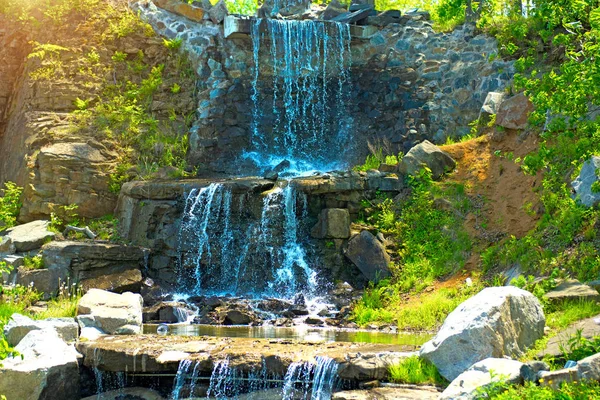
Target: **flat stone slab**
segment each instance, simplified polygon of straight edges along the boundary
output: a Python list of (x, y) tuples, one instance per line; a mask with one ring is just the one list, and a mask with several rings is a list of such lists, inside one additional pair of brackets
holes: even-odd
[(600, 293), (593, 288), (576, 280), (565, 280), (554, 289), (546, 293), (543, 297), (551, 301), (555, 301), (576, 300), (580, 299), (588, 301), (600, 301)]
[(7, 235), (11, 240), (16, 249), (17, 252), (25, 252), (40, 248), (46, 242), (55, 238), (56, 234), (48, 230), (50, 222), (40, 220), (31, 222), (11, 228), (7, 229)]
[[(258, 18), (252, 17), (242, 17), (230, 15), (224, 19), (224, 32), (225, 38), (231, 38), (231, 39), (247, 37), (252, 32), (252, 27)], [(377, 27), (369, 25), (362, 26), (354, 25), (350, 25), (350, 34), (353, 39), (362, 40), (368, 40), (378, 31)], [(331, 24), (334, 22), (326, 21), (317, 21), (315, 22), (326, 24)], [(261, 23), (260, 29), (265, 32), (264, 24)]]
[(547, 344), (545, 349), (539, 352), (536, 357), (542, 359), (545, 355), (556, 357), (562, 355), (560, 348), (561, 344), (566, 345), (569, 339), (576, 334), (578, 330), (582, 330), (582, 336), (588, 339), (600, 335), (600, 325), (593, 321), (596, 320), (600, 320), (600, 315), (579, 321), (566, 328), (550, 339)]
[(187, 359), (197, 363), (199, 374), (210, 375), (216, 362), (225, 359), (229, 359), (229, 366), (246, 372), (263, 368), (263, 362), (271, 374), (283, 376), (292, 362), (313, 362), (318, 355), (332, 358), (339, 363), (338, 374), (341, 379), (363, 380), (384, 379), (390, 365), (417, 353), (399, 351), (404, 349), (399, 345), (337, 342), (319, 343), (281, 339), (225, 338), (146, 335), (134, 335), (132, 336), (105, 336), (93, 341), (82, 341), (77, 344), (77, 350), (84, 355), (84, 364), (89, 367), (97, 366), (100, 370), (113, 372), (144, 373), (177, 373), (180, 361)]
[(441, 394), (435, 387), (427, 386), (405, 385), (401, 385), (398, 387), (381, 387), (368, 390), (355, 390), (338, 392), (333, 394), (332, 400), (437, 400)]
[(164, 400), (164, 398), (157, 392), (153, 390), (145, 388), (137, 387), (131, 388), (124, 388), (110, 391), (102, 393), (81, 399), (82, 400), (120, 400), (124, 399), (147, 400)]

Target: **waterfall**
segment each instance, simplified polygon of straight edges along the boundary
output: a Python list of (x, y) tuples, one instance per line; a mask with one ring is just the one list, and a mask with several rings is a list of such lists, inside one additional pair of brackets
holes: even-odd
[[(254, 73), (251, 96), (253, 106), (251, 148), (246, 155), (262, 167), (274, 166), (285, 159), (291, 162), (292, 168), (299, 172), (324, 167), (331, 162), (332, 154), (342, 155), (341, 149), (349, 151), (351, 119), (345, 112), (350, 91), (344, 89), (350, 78), (351, 57), (350, 46), (350, 25), (340, 23), (312, 21), (263, 20), (257, 19), (251, 29), (253, 47)], [(261, 53), (270, 62), (261, 61)]]
[(338, 364), (332, 359), (328, 357), (317, 356), (315, 360), (316, 364), (305, 362), (297, 362), (290, 365), (284, 379), (284, 383), (282, 393), (282, 400), (291, 400), (299, 398), (314, 400), (329, 400), (338, 382), (337, 372)]
[(294, 362), (289, 366), (282, 383), (279, 377), (269, 376), (264, 358), (261, 367), (245, 373), (235, 368), (231, 367), (228, 359), (216, 362), (211, 376), (207, 398), (216, 399), (236, 399), (244, 393), (255, 393), (255, 395), (246, 396), (245, 398), (262, 398), (260, 392), (277, 387), (277, 393), (280, 393), (282, 400), (294, 400), (298, 399), (311, 400), (330, 400), (338, 382), (337, 372), (338, 366), (334, 360), (328, 357), (316, 356), (315, 363), (305, 362)]
[(227, 185), (216, 183), (204, 188), (191, 190), (187, 196), (179, 236), (178, 278), (181, 290), (197, 294), (251, 294), (259, 297), (265, 295), (290, 298), (302, 291), (310, 298), (316, 293), (316, 273), (309, 264), (307, 254), (300, 240), (302, 222), (308, 215), (306, 195), (297, 191), (291, 182), (282, 182), (283, 187), (277, 187), (264, 197), (260, 219), (247, 214), (244, 208), (244, 196), (235, 196)]
[(182, 360), (179, 365), (178, 370), (175, 377), (173, 388), (170, 399), (173, 400), (179, 400), (180, 398), (181, 391), (185, 383), (186, 377), (192, 362), (191, 360)]

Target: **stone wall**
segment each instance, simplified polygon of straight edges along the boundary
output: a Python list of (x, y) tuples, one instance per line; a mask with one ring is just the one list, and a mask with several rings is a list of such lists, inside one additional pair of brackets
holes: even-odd
[[(513, 63), (497, 59), (497, 44), (493, 38), (475, 34), (472, 27), (466, 26), (451, 33), (435, 33), (425, 14), (404, 15), (400, 22), (378, 29), (367, 39), (355, 39), (352, 43), (353, 60), (351, 82), (346, 89), (351, 92), (347, 113), (352, 120), (353, 149), (341, 149), (347, 162), (360, 162), (369, 151), (369, 144), (373, 148), (381, 147), (386, 152), (406, 151), (416, 143), (426, 139), (439, 143), (444, 142), (448, 136), (459, 137), (469, 132), (468, 124), (477, 118), (479, 111), (488, 92), (501, 90), (510, 82), (514, 69)], [(251, 99), (254, 65), (251, 38), (237, 35), (225, 40), (222, 25), (215, 24), (206, 18), (200, 21), (193, 21), (158, 8), (149, 3), (138, 7), (142, 16), (162, 35), (169, 38), (180, 38), (184, 40), (184, 46), (194, 60), (198, 76), (199, 95), (198, 118), (190, 139), (190, 161), (206, 174), (222, 173), (239, 174), (240, 162), (237, 158), (250, 144), (252, 109)], [(268, 65), (269, 61), (261, 58), (260, 66)]]

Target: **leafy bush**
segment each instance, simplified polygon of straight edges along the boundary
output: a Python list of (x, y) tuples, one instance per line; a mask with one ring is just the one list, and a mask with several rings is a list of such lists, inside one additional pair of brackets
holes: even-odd
[(551, 387), (538, 386), (531, 382), (526, 383), (524, 386), (507, 386), (503, 392), (492, 395), (488, 398), (496, 400), (584, 400), (600, 398), (600, 383), (593, 381), (586, 381), (574, 383), (563, 383), (558, 390)]
[(25, 269), (30, 270), (35, 270), (42, 269), (44, 268), (44, 264), (43, 259), (41, 255), (38, 255), (34, 256), (25, 256), (23, 259), (23, 265)]
[(15, 226), (22, 204), (22, 193), (23, 189), (12, 182), (6, 182), (4, 185), (3, 195), (0, 199), (0, 230), (4, 230), (7, 228)]

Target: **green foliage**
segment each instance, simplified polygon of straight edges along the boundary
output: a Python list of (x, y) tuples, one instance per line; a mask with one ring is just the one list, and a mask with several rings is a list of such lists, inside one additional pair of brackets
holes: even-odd
[(390, 378), (392, 382), (408, 384), (419, 384), (442, 385), (447, 384), (447, 382), (439, 373), (435, 365), (417, 356), (411, 356), (403, 360), (399, 363), (389, 367)]
[(258, 0), (226, 0), (227, 7), (230, 14), (251, 15), (255, 15), (258, 8)]
[(35, 256), (26, 256), (23, 258), (24, 268), (28, 270), (36, 270), (45, 268), (44, 264), (43, 259), (41, 255), (37, 255)]
[(365, 172), (372, 169), (378, 169), (381, 164), (385, 161), (385, 157), (383, 156), (383, 152), (380, 148), (372, 154), (369, 154), (366, 158), (364, 164), (360, 165), (354, 167), (353, 170), (357, 171), (361, 171)]
[(551, 387), (538, 386), (531, 382), (526, 383), (524, 386), (507, 386), (503, 392), (492, 395), (489, 399), (500, 400), (587, 400), (596, 398), (600, 398), (600, 383), (593, 381), (585, 381), (574, 383), (563, 383), (558, 390)]
[(567, 327), (574, 322), (597, 315), (600, 311), (600, 304), (593, 302), (581, 300), (570, 300), (550, 307), (546, 307), (546, 320), (547, 326), (553, 329), (562, 329)]
[(0, 199), (0, 230), (4, 230), (7, 228), (15, 226), (22, 204), (22, 195), (23, 189), (12, 182), (6, 182), (4, 185), (3, 195)]
[(583, 330), (579, 328), (574, 335), (569, 338), (566, 344), (561, 344), (559, 348), (563, 354), (564, 360), (569, 360), (578, 361), (600, 352), (600, 336), (596, 336), (590, 339), (585, 338), (582, 334)]
[(75, 284), (69, 284), (69, 282), (63, 282), (60, 287), (58, 296), (49, 300), (47, 310), (34, 315), (34, 319), (59, 318), (75, 318), (77, 311), (77, 305), (83, 294), (81, 287)]
[(163, 38), (163, 43), (165, 47), (171, 51), (176, 51), (180, 49), (183, 42), (184, 41), (180, 38), (168, 39)]

